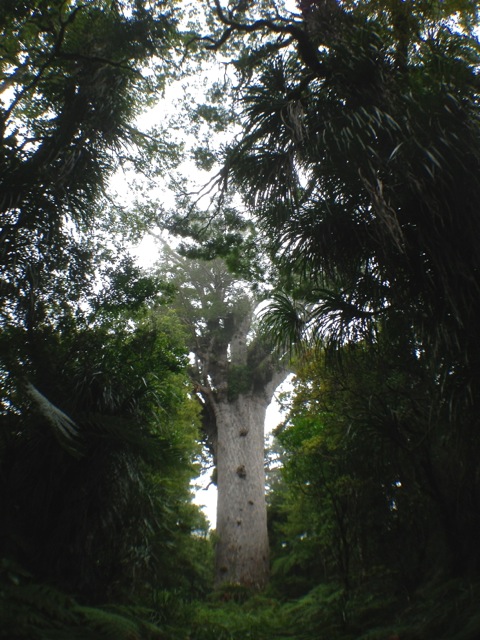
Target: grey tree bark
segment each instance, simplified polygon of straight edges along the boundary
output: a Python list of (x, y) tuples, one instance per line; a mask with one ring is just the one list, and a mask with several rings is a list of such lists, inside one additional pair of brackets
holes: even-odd
[(265, 494), (264, 449), (264, 424), (266, 407), (263, 399), (241, 395), (233, 402), (218, 403), (216, 407), (217, 431), (217, 485), (218, 491), (217, 514), (216, 583), (220, 584), (225, 582), (260, 588), (267, 583), (269, 572), (269, 548)]
[(218, 494), (217, 513), (216, 586), (226, 583), (239, 584), (257, 589), (265, 586), (269, 576), (269, 548), (265, 486), (264, 429), (266, 411), (276, 387), (287, 375), (279, 370), (266, 387), (259, 391), (240, 395), (234, 401), (214, 403), (214, 409), (217, 426), (217, 484)]
[(230, 274), (221, 259), (209, 262), (189, 261), (174, 255), (175, 278), (179, 285), (178, 310), (188, 328), (191, 338), (190, 348), (195, 357), (190, 371), (197, 395), (202, 402), (204, 431), (215, 462), (218, 493), (217, 513), (216, 586), (229, 583), (260, 589), (267, 584), (269, 573), (269, 550), (265, 485), (264, 429), (266, 411), (276, 389), (289, 373), (277, 360), (263, 337), (253, 328), (255, 301), (243, 285)]

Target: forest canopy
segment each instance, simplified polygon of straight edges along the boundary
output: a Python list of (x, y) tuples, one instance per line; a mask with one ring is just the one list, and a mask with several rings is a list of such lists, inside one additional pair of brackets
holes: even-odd
[[(472, 640), (480, 635), (479, 475), (480, 432), (479, 251), (480, 152), (478, 7), (476, 1), (323, 0), (239, 2), (7, 0), (0, 13), (0, 638), (234, 638), (417, 639)], [(211, 532), (192, 498), (191, 481), (208, 458), (220, 495), (217, 532)], [(265, 479), (263, 421), (275, 385), (292, 370), (292, 389), (282, 396), (286, 419), (277, 427)], [(149, 272), (139, 267), (129, 243), (143, 234), (158, 236), (158, 263)], [(138, 117), (176, 86), (177, 106), (147, 129)], [(115, 173), (139, 184), (135, 196), (116, 196), (108, 184)]]

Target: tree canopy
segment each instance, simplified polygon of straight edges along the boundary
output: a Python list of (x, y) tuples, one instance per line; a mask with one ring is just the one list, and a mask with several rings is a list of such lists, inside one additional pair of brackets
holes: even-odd
[[(141, 0), (5, 0), (0, 7), (0, 336), (0, 636), (11, 638), (242, 638), (467, 640), (478, 637), (480, 486), (478, 474), (480, 386), (478, 215), (480, 161), (478, 3), (468, 0), (360, 0), (145, 2)], [(296, 374), (285, 400), (289, 412), (275, 433), (276, 465), (264, 492), (263, 417), (275, 381), (283, 376), (273, 345), (290, 360)], [(191, 500), (190, 481), (197, 471), (202, 439), (208, 442), (216, 458), (222, 518), (212, 536)], [(161, 267), (146, 274), (129, 254), (128, 240), (159, 227), (189, 259), (181, 258), (163, 243), (159, 249)], [(182, 77), (181, 108), (151, 131), (141, 129), (137, 116)], [(137, 189), (137, 202), (114, 200), (107, 182), (121, 168), (125, 179), (145, 173), (157, 190)], [(260, 297), (271, 299), (260, 328), (251, 313)], [(205, 172), (207, 185), (198, 191), (190, 185), (193, 164)], [(191, 96), (188, 74), (207, 89), (202, 97)], [(174, 206), (164, 193), (171, 185), (177, 192)], [(268, 526), (272, 574), (268, 584)]]
[[(471, 144), (478, 134), (476, 103), (478, 96), (478, 42), (472, 34), (452, 22), (457, 5), (445, 3), (439, 11), (415, 10), (413, 3), (391, 2), (381, 12), (374, 3), (349, 4), (312, 2), (300, 4), (299, 13), (282, 19), (271, 10), (266, 18), (254, 13), (223, 9), (215, 3), (227, 38), (252, 33), (263, 40), (250, 54), (244, 49), (241, 71), (250, 75), (240, 99), (245, 134), (227, 150), (226, 162), (233, 185), (241, 190), (272, 243), (280, 264), (298, 275), (300, 294), (303, 281), (315, 331), (325, 337), (349, 338), (349, 330), (367, 336), (374, 320), (394, 314), (408, 316), (424, 348), (439, 349), (439, 341), (459, 359), (474, 346), (463, 342), (475, 333), (466, 327), (477, 316), (471, 304), (477, 281), (476, 251), (469, 245), (477, 236), (475, 208), (478, 196), (476, 144)], [(461, 15), (467, 24), (473, 7)], [(448, 266), (450, 260), (457, 265), (454, 276)]]
[[(134, 115), (158, 92), (174, 62), (176, 45), (179, 41), (175, 7), (170, 3), (156, 3), (155, 7), (139, 2), (109, 3), (100, 1), (87, 3), (65, 2), (4, 2), (0, 11), (0, 28), (2, 35), (0, 70), (1, 196), (1, 324), (22, 324), (27, 329), (44, 322), (54, 309), (73, 303), (91, 286), (98, 259), (101, 235), (93, 233), (107, 204), (105, 187), (113, 171), (122, 163), (135, 161), (135, 148), (145, 140), (134, 125)], [(157, 76), (145, 72), (145, 66), (155, 53)]]

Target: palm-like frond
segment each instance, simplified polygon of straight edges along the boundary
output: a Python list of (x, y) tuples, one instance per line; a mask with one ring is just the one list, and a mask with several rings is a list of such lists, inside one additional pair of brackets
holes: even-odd
[(27, 381), (26, 386), (28, 394), (34, 402), (42, 415), (60, 436), (71, 443), (78, 437), (79, 433), (78, 425), (67, 415), (60, 409), (51, 402), (31, 383)]
[[(408, 72), (400, 72), (395, 63), (398, 52), (390, 29), (379, 16), (367, 23), (351, 15), (334, 45), (318, 51), (325, 74), (316, 76), (293, 54), (282, 51), (265, 62), (244, 96), (246, 134), (230, 153), (231, 174), (254, 207), (263, 231), (271, 238), (275, 257), (283, 271), (294, 270), (306, 289), (312, 280), (318, 291), (318, 301), (309, 299), (308, 321), (304, 315), (301, 322), (311, 328), (312, 334), (356, 337), (367, 328), (369, 313), (381, 320), (387, 309), (409, 318), (414, 335), (433, 354), (446, 353), (453, 361), (466, 363), (466, 354), (477, 348), (475, 321), (480, 313), (478, 239), (480, 231), (476, 209), (479, 200), (480, 130), (478, 115), (478, 44), (438, 27), (438, 39), (419, 42), (406, 61)], [(291, 339), (298, 338), (298, 312), (279, 298), (273, 305), (285, 320), (270, 321), (273, 331), (284, 330)], [(310, 37), (325, 37), (320, 22), (315, 33)], [(335, 293), (336, 300), (322, 290), (323, 286)], [(288, 118), (296, 113), (295, 127)]]
[(339, 347), (350, 341), (354, 342), (371, 338), (375, 329), (374, 313), (366, 307), (344, 292), (325, 289), (314, 289), (309, 297), (314, 298), (314, 302), (297, 300), (285, 293), (276, 293), (270, 303), (262, 310), (261, 321), (263, 329), (278, 350), (300, 350), (312, 343)]
[(308, 311), (304, 304), (295, 300), (286, 294), (277, 291), (272, 299), (262, 310), (260, 314), (260, 319), (261, 327), (277, 350), (282, 351), (292, 351), (300, 347), (305, 337), (305, 332), (308, 325)]

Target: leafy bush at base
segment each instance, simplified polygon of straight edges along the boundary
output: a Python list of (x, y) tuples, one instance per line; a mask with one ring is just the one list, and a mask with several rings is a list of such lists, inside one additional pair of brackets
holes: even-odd
[(468, 583), (462, 580), (439, 580), (418, 591), (410, 602), (401, 601), (390, 594), (387, 587), (384, 593), (371, 594), (367, 588), (351, 593), (348, 598), (343, 589), (335, 584), (320, 584), (303, 597), (286, 602), (266, 595), (255, 595), (241, 602), (230, 599), (215, 600), (185, 604), (181, 625), (171, 634), (174, 639), (203, 640), (385, 640), (398, 637), (403, 640), (477, 640), (480, 636), (480, 614), (478, 610), (478, 599), (480, 595), (480, 584)]
[(9, 640), (147, 640), (162, 640), (166, 638), (161, 629), (151, 622), (153, 612), (141, 607), (111, 606), (105, 607), (88, 607), (80, 605), (75, 599), (44, 584), (33, 583), (29, 584), (3, 586), (0, 590), (0, 637)]

